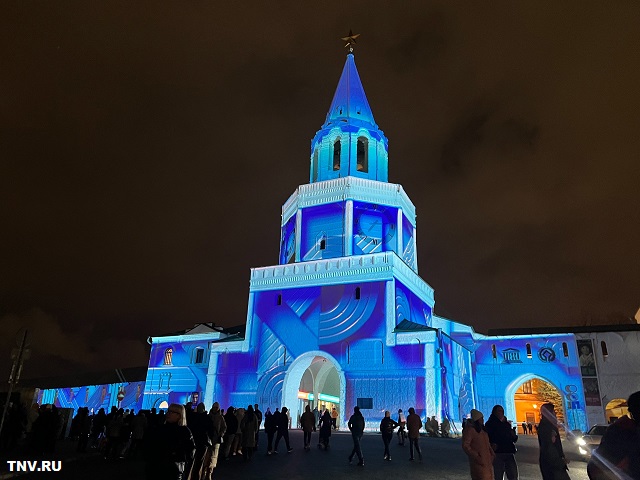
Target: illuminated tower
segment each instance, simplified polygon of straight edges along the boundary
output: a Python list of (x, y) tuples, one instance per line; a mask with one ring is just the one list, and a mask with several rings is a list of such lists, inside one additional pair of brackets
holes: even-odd
[[(143, 408), (166, 408), (170, 403), (203, 402), (209, 407), (216, 400), (224, 407), (258, 403), (263, 409), (287, 406), (295, 420), (306, 405), (337, 409), (341, 427), (357, 404), (363, 410), (368, 429), (377, 430), (384, 410), (413, 407), (422, 418), (433, 415), (458, 425), (473, 407), (489, 412), (494, 404), (504, 404), (508, 418), (530, 414), (516, 406), (516, 394), (535, 378), (551, 383), (566, 400), (564, 417), (572, 429), (585, 427), (586, 415), (580, 368), (572, 334), (486, 337), (475, 333), (471, 327), (434, 315), (434, 291), (417, 273), (415, 208), (400, 184), (388, 183), (388, 140), (375, 121), (350, 50), (324, 123), (311, 141), (310, 183), (299, 186), (282, 207), (279, 265), (252, 269), (244, 336), (241, 328), (223, 329), (211, 324), (200, 324), (182, 333), (148, 338), (152, 345), (144, 393)], [(586, 378), (587, 385), (594, 386), (595, 378)], [(350, 34), (345, 40), (351, 42), (357, 37)]]
[(433, 346), (437, 341), (437, 329), (432, 327), (433, 291), (417, 274), (415, 207), (400, 185), (388, 183), (388, 140), (376, 123), (355, 65), (354, 54), (349, 52), (325, 121), (311, 142), (310, 183), (299, 186), (282, 207), (280, 265), (252, 269), (245, 350), (255, 354), (258, 377), (257, 401), (265, 405), (287, 405), (296, 414), (306, 401), (321, 407), (325, 401), (339, 406), (342, 419), (356, 404), (376, 410), (411, 405), (420, 411), (441, 409), (439, 352)]

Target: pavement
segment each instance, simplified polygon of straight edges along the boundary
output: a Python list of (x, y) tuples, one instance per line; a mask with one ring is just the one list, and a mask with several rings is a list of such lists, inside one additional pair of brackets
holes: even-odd
[[(258, 451), (248, 463), (238, 456), (220, 462), (213, 478), (231, 480), (325, 480), (329, 478), (360, 478), (368, 480), (383, 480), (400, 475), (405, 480), (421, 480), (425, 477), (448, 480), (469, 479), (468, 461), (461, 447), (461, 439), (431, 438), (424, 437), (420, 440), (424, 461), (409, 461), (408, 441), (406, 447), (398, 446), (395, 437), (391, 447), (392, 461), (383, 460), (383, 444), (379, 434), (365, 434), (362, 441), (365, 466), (360, 468), (355, 460), (349, 465), (348, 458), (352, 448), (351, 435), (347, 432), (337, 432), (332, 435), (329, 451), (316, 449), (317, 433), (313, 434), (311, 451), (304, 451), (301, 431), (293, 429), (290, 433), (292, 452), (288, 454), (284, 445), (280, 445), (278, 455), (266, 456), (266, 435), (261, 431)], [(66, 441), (60, 443), (56, 457), (62, 461), (62, 469), (58, 472), (43, 472), (20, 474), (20, 480), (55, 478), (59, 480), (74, 479), (110, 480), (117, 479), (144, 479), (144, 462), (127, 460), (107, 461), (95, 453), (77, 454), (72, 443)], [(521, 480), (539, 479), (537, 436), (520, 436), (517, 457)], [(586, 463), (567, 445), (566, 450), (571, 461), (569, 473), (573, 480), (587, 480)], [(5, 462), (0, 469), (7, 475), (7, 466)], [(12, 477), (0, 476), (1, 480)]]

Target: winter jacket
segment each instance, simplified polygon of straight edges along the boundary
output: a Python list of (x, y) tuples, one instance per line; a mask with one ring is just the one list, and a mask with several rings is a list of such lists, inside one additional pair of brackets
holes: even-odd
[(478, 432), (473, 423), (469, 422), (463, 430), (462, 443), (462, 447), (469, 459), (470, 471), (472, 480), (494, 480), (493, 465), (495, 454), (489, 443), (489, 438), (486, 432), (482, 429)]
[(305, 411), (301, 416), (300, 422), (302, 427), (303, 431), (308, 432), (315, 430), (315, 415), (310, 411)]
[(496, 416), (491, 415), (485, 425), (485, 429), (489, 437), (490, 444), (495, 445), (495, 452), (512, 454), (516, 452), (515, 442), (517, 441), (517, 436), (513, 431), (510, 424), (506, 420), (500, 421)]
[(255, 439), (256, 441), (255, 434), (258, 430), (258, 421), (257, 416), (253, 413), (245, 413), (244, 417), (240, 423), (240, 427), (242, 434), (242, 446), (245, 447), (253, 448), (256, 446)]
[(419, 431), (422, 427), (422, 422), (420, 418), (417, 414), (413, 413), (408, 415), (407, 419), (407, 423), (408, 437), (414, 439), (419, 437)]
[[(592, 456), (587, 469), (590, 478), (596, 480), (613, 478), (611, 474), (607, 475), (610, 467), (618, 474), (623, 473), (634, 479), (640, 479), (640, 426), (625, 414), (607, 428), (596, 451)], [(604, 466), (601, 460), (607, 461), (612, 467)]]
[(362, 435), (365, 427), (365, 421), (363, 415), (359, 412), (355, 412), (350, 418), (348, 422), (348, 427), (352, 434), (356, 434)]
[(382, 435), (388, 438), (393, 436), (393, 431), (399, 424), (393, 420), (389, 417), (384, 417), (380, 424), (380, 431)]

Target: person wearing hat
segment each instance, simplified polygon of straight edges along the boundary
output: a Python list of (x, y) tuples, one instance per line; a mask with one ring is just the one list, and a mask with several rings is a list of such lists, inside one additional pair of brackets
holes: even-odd
[(472, 408), (471, 413), (471, 418), (465, 424), (462, 436), (462, 448), (469, 458), (470, 470), (472, 480), (494, 480), (493, 462), (495, 458), (495, 454), (490, 444), (488, 435), (484, 429), (484, 420), (482, 412)]
[(541, 472), (543, 480), (553, 480), (556, 478), (557, 464), (556, 466), (558, 456), (565, 464), (565, 469), (569, 461), (564, 454), (561, 440), (557, 425), (557, 418), (555, 414), (555, 407), (553, 403), (545, 403), (540, 407), (541, 417), (538, 427), (538, 439), (540, 451), (539, 462)]
[(600, 445), (592, 456), (587, 468), (589, 479), (598, 480), (625, 478), (640, 479), (640, 390), (630, 395), (627, 401), (628, 414), (621, 417), (608, 427), (603, 436)]

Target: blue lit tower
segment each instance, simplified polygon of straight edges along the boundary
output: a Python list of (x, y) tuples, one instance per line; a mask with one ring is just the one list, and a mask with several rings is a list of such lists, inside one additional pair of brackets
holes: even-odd
[(571, 428), (583, 428), (586, 417), (575, 340), (571, 334), (492, 337), (477, 334), (468, 326), (434, 315), (434, 290), (419, 277), (416, 254), (416, 209), (400, 185), (388, 182), (388, 140), (376, 123), (350, 51), (324, 123), (311, 141), (310, 183), (299, 186), (282, 207), (279, 265), (252, 269), (245, 332), (221, 329), (206, 323), (177, 334), (148, 338), (152, 345), (144, 393), (144, 408), (165, 408), (170, 402), (203, 401), (208, 406), (217, 400), (223, 408), (259, 403), (263, 409), (287, 406), (295, 423), (305, 404), (337, 408), (342, 426), (356, 405), (362, 407), (369, 429), (376, 429), (384, 411), (413, 406), (422, 417), (434, 415), (457, 424), (473, 408), (479, 407), (487, 414), (496, 403), (504, 404), (509, 418), (516, 416), (515, 396), (523, 384), (537, 377), (550, 383), (567, 399), (565, 416)]
[[(244, 367), (239, 355), (234, 360), (235, 379), (245, 386), (232, 393), (222, 380), (217, 382), (210, 397), (231, 402), (244, 403), (253, 397), (250, 376), (257, 382), (255, 398), (261, 405), (285, 405), (291, 408), (293, 419), (307, 401), (316, 406), (337, 406), (343, 421), (358, 403), (374, 426), (384, 410), (413, 406), (420, 412), (440, 415), (448, 402), (440, 385), (443, 374), (458, 375), (456, 398), (460, 395), (472, 397), (469, 354), (455, 356), (455, 344), (448, 353), (456, 358), (442, 359), (438, 328), (433, 325), (434, 290), (417, 275), (415, 207), (399, 184), (388, 183), (388, 140), (376, 123), (355, 65), (354, 54), (349, 52), (334, 97), (324, 123), (311, 142), (310, 183), (299, 186), (282, 207), (280, 260), (277, 266), (252, 269), (246, 335), (243, 352), (254, 360), (246, 366), (246, 376), (238, 375)], [(225, 372), (218, 357), (215, 377), (228, 379), (231, 371)], [(442, 371), (442, 360), (457, 366)], [(247, 394), (240, 401), (239, 390)]]

